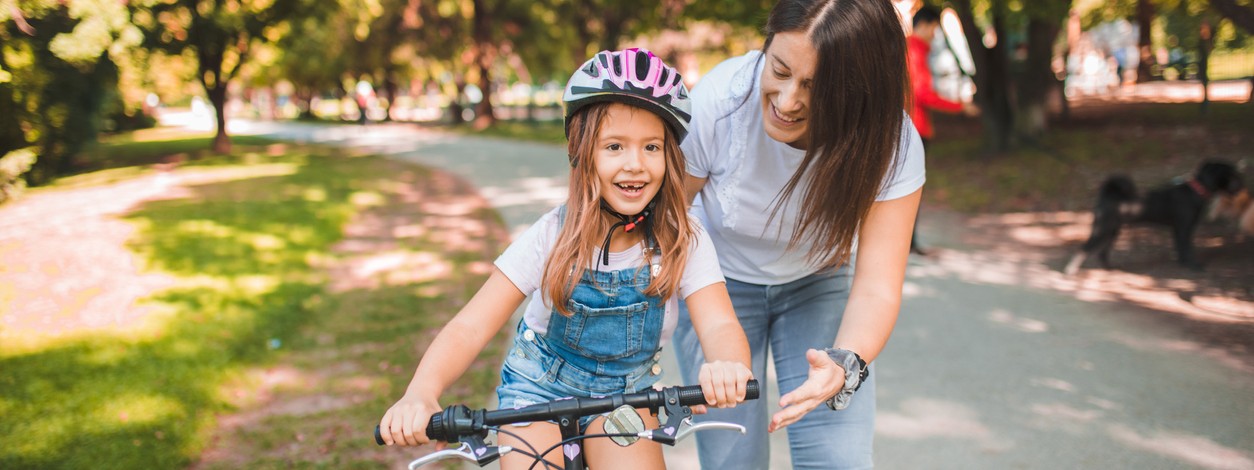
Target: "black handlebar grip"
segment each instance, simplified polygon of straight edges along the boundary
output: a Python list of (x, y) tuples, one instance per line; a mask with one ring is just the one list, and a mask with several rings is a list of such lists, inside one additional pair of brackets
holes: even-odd
[[(687, 406), (706, 404), (705, 398), (700, 385), (688, 386), (679, 387), (678, 390), (680, 405)], [(750, 379), (746, 385), (746, 394), (745, 399), (750, 400), (759, 398), (760, 393), (759, 382), (755, 379)]]
[(443, 440), (451, 443), (457, 441), (457, 436), (450, 436), (453, 438), (449, 440), (449, 436), (444, 436), (445, 432), (445, 427), (444, 422), (446, 413), (452, 413), (452, 406), (443, 412), (433, 414), (430, 418), (426, 431), (428, 438), (436, 441)]
[(386, 444), (383, 439), (381, 433), (380, 425), (376, 425), (374, 429), (374, 436), (376, 444), (381, 446)]
[(746, 387), (746, 393), (745, 400), (751, 400), (758, 399), (760, 395), (759, 383), (756, 379), (752, 379), (747, 382)]

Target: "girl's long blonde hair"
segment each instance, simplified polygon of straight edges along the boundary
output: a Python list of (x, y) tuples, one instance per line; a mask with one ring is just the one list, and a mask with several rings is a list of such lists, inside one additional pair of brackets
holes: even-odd
[[(598, 261), (593, 248), (599, 248), (608, 230), (618, 219), (600, 208), (601, 190), (594, 155), (601, 127), (608, 113), (608, 108), (618, 103), (603, 102), (584, 106), (570, 118), (568, 148), (572, 166), (564, 221), (556, 242), (546, 264), (542, 279), (542, 292), (561, 315), (571, 316), (568, 301), (584, 269), (595, 269)], [(665, 132), (664, 154), (666, 169), (661, 188), (655, 197), (653, 211), (643, 224), (646, 236), (651, 232), (660, 251), (652, 255), (660, 255), (661, 272), (651, 280), (645, 294), (667, 299), (676, 294), (694, 239), (694, 228), (687, 214), (683, 188), (685, 169), (684, 157), (672, 128), (663, 120)], [(646, 109), (632, 106), (634, 112), (651, 112)], [(652, 260), (646, 257), (643, 270)]]

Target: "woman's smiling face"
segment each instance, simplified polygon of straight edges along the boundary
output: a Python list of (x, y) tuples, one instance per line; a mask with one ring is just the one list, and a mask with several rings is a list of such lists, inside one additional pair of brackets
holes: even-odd
[(808, 142), (809, 106), (814, 73), (817, 66), (818, 52), (804, 32), (782, 32), (775, 34), (765, 55), (765, 63), (761, 78), (763, 123), (767, 135), (777, 141), (802, 149), (806, 148)]

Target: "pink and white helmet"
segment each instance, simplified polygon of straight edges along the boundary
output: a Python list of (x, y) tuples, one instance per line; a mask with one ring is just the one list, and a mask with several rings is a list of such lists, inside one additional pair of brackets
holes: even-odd
[(671, 126), (678, 140), (682, 141), (686, 135), (691, 115), (691, 105), (687, 90), (679, 73), (647, 49), (630, 48), (619, 51), (601, 51), (582, 65), (572, 76), (566, 85), (563, 99), (566, 104), (565, 121), (568, 138), (571, 116), (579, 109), (589, 104), (601, 102), (618, 102), (647, 109), (655, 113)]

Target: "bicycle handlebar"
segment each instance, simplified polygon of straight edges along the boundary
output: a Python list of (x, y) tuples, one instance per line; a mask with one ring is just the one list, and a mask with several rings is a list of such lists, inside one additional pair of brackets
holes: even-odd
[[(426, 429), (426, 434), (430, 439), (456, 443), (464, 436), (473, 435), (486, 432), (490, 427), (518, 423), (555, 420), (564, 417), (583, 417), (611, 411), (623, 405), (628, 405), (634, 408), (646, 408), (655, 412), (659, 408), (670, 406), (686, 407), (707, 404), (700, 385), (668, 387), (658, 391), (653, 389), (627, 394), (619, 393), (597, 398), (565, 398), (515, 409), (487, 410), (471, 410), (463, 405), (453, 405), (432, 416)], [(745, 400), (757, 399), (760, 395), (758, 380), (748, 380)], [(374, 435), (377, 445), (384, 445), (380, 427), (376, 425)], [(672, 398), (676, 401), (668, 403)]]

